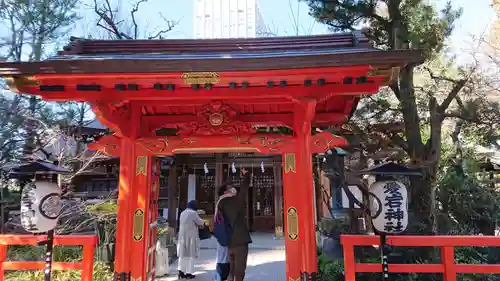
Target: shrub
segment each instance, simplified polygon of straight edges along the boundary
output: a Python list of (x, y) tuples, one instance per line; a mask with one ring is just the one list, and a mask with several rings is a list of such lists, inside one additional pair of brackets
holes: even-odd
[[(46, 248), (45, 246), (38, 247), (28, 246), (9, 246), (7, 253), (7, 260), (14, 261), (40, 261), (44, 259)], [(80, 261), (82, 258), (82, 250), (81, 246), (54, 246), (54, 261), (65, 262), (71, 262)], [(43, 281), (44, 277), (43, 270), (39, 270), (37, 271), (8, 271), (5, 275), (5, 281), (16, 281), (20, 280)], [(101, 262), (95, 262), (94, 264), (93, 281), (112, 281), (112, 272), (108, 266)], [(66, 271), (54, 271), (52, 277), (52, 281), (80, 281), (81, 271), (77, 270), (68, 270)]]
[[(20, 281), (24, 280), (37, 281), (43, 281), (44, 277), (43, 270), (37, 271), (15, 271), (7, 272), (5, 276), (5, 281)], [(112, 271), (103, 263), (98, 262), (94, 264), (93, 277), (93, 281), (112, 281)], [(81, 281), (81, 271), (73, 270), (68, 270), (66, 271), (54, 271), (52, 275), (52, 281)]]
[[(38, 247), (26, 245), (20, 246), (9, 246), (7, 253), (7, 260), (14, 261), (39, 261), (44, 260), (46, 251), (46, 247), (42, 246)], [(81, 260), (82, 256), (82, 246), (54, 246), (53, 257), (54, 257), (54, 261), (69, 262)]]

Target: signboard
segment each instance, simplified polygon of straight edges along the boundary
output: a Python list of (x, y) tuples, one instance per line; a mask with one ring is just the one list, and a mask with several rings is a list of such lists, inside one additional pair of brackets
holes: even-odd
[(400, 233), (406, 230), (408, 223), (408, 194), (407, 189), (401, 182), (395, 181), (379, 181), (373, 183), (370, 187), (370, 191), (375, 197), (373, 201), (371, 202), (372, 218), (373, 227), (381, 233), (390, 234)]

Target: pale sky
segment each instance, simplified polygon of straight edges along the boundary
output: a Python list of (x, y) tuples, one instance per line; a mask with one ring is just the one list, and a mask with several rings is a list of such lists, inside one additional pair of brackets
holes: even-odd
[[(308, 7), (305, 3), (294, 0), (260, 0), (260, 8), (265, 24), (270, 27), (273, 32), (277, 32), (281, 35), (295, 35), (294, 23), (293, 19), (298, 17), (301, 35), (308, 34), (322, 34), (329, 33), (327, 26), (315, 22), (308, 14)], [(150, 0), (142, 5), (138, 16), (140, 25), (150, 30), (163, 23), (162, 17), (170, 20), (179, 21), (178, 25), (168, 34), (168, 38), (174, 38), (185, 39), (193, 37), (193, 26), (194, 0)], [(464, 12), (457, 24), (451, 40), (452, 52), (459, 55), (470, 50), (473, 43), (472, 36), (478, 36), (486, 31), (496, 17), (495, 11), (491, 6), (493, 0), (453, 0), (454, 7), (464, 7)], [(97, 28), (92, 24), (93, 12), (82, 7), (82, 16), (85, 17), (75, 30), (75, 35), (84, 37), (88, 34), (95, 34)], [(129, 10), (128, 6), (136, 0), (114, 0), (115, 3), (120, 3), (126, 17)], [(431, 0), (438, 8), (443, 6), (446, 0)], [(93, 0), (86, 0), (83, 2), (93, 3)]]
[[(260, 8), (265, 24), (280, 35), (295, 35), (293, 18), (298, 16), (301, 35), (309, 34), (322, 34), (329, 33), (327, 26), (315, 22), (308, 14), (308, 7), (305, 3), (294, 0), (260, 0)], [(180, 22), (168, 35), (168, 38), (180, 38), (184, 39), (193, 37), (193, 26), (194, 0), (150, 0), (142, 5), (140, 11), (137, 15), (139, 23), (143, 30), (153, 31), (157, 25), (161, 27), (164, 18)], [(452, 49), (454, 53), (460, 55), (470, 50), (473, 43), (471, 39), (472, 35), (478, 36), (483, 33), (496, 17), (495, 11), (491, 6), (492, 0), (453, 0), (454, 5), (463, 7), (465, 12), (457, 24), (451, 40)], [(68, 35), (72, 36), (85, 37), (93, 36), (98, 37), (101, 30), (95, 26), (95, 17), (92, 8), (93, 0), (82, 0), (80, 6), (80, 14), (83, 18)], [(137, 0), (110, 0), (114, 5), (119, 4), (124, 18), (129, 16), (130, 6)], [(67, 38), (62, 38), (55, 49), (59, 49), (67, 43)], [(7, 34), (6, 26), (0, 24), (0, 36)], [(442, 6), (445, 0), (431, 0), (438, 7)]]

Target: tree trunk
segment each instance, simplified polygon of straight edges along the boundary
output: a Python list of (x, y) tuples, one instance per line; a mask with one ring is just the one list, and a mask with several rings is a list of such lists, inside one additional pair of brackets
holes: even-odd
[[(29, 118), (26, 122), (26, 136), (27, 134), (25, 145), (23, 151), (23, 158), (28, 159), (34, 157), (33, 153), (35, 148), (36, 143), (36, 123), (33, 119), (36, 115), (38, 100), (36, 96), (30, 96), (29, 101), (29, 107), (28, 116)], [(41, 60), (42, 55), (42, 51), (43, 38), (40, 31), (35, 37), (32, 46), (33, 49), (32, 54), (33, 61), (37, 61)], [(39, 28), (43, 31), (43, 26)]]
[(422, 232), (428, 234), (432, 233), (433, 223), (433, 218), (431, 210), (431, 203), (434, 201), (432, 197), (435, 194), (432, 191), (432, 187), (431, 176), (428, 172), (422, 171), (423, 176), (414, 176), (410, 177), (410, 205), (409, 207), (410, 211), (413, 215), (413, 219), (419, 221), (410, 221), (410, 224), (422, 224), (423, 227)]
[[(80, 155), (83, 151), (84, 150), (83, 141), (77, 141), (76, 143), (75, 158), (72, 166), (73, 172), (77, 173), (81, 168), (84, 160), (85, 160), (84, 155)], [(84, 124), (85, 118), (85, 104), (82, 102), (78, 104), (78, 119), (76, 127), (76, 135), (81, 136), (82, 134), (82, 128), (86, 125)], [(78, 160), (80, 156), (82, 160)]]
[(26, 139), (23, 150), (23, 157), (26, 160), (30, 159), (35, 156), (33, 154), (35, 147), (36, 129), (36, 125), (34, 119), (36, 114), (37, 100), (37, 96), (31, 96), (29, 99), (29, 103), (28, 118), (26, 121)]

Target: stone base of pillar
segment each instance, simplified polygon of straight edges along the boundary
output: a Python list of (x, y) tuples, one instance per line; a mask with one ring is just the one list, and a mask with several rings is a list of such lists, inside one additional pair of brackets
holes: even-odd
[(115, 272), (113, 277), (113, 281), (131, 281), (131, 274), (126, 272)]
[(302, 272), (301, 275), (300, 281), (330, 281), (332, 280), (327, 280), (321, 273), (315, 272), (309, 272), (311, 273), (306, 272)]

